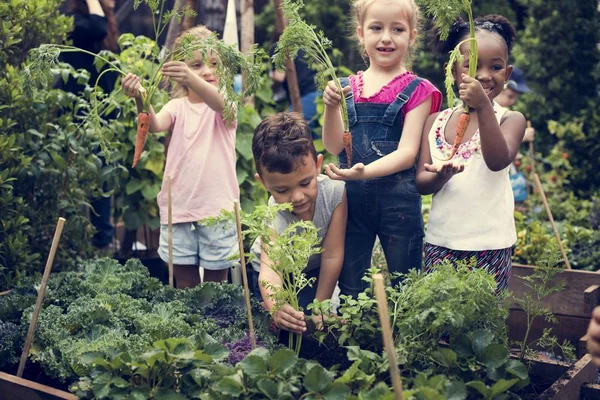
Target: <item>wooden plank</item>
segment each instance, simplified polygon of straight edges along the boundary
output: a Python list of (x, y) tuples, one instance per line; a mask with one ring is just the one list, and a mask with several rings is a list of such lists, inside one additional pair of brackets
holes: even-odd
[[(600, 285), (600, 274), (595, 272), (575, 270), (566, 270), (557, 274), (553, 281), (558, 282), (563, 279), (567, 286), (563, 291), (554, 294), (542, 300), (542, 303), (554, 313), (557, 314), (590, 318), (591, 311), (587, 311), (591, 305), (586, 306), (585, 301), (585, 291), (592, 285)], [(527, 276), (533, 273), (535, 267), (514, 264), (511, 277), (509, 284), (509, 288), (515, 297), (521, 298), (525, 293), (529, 293), (530, 289), (525, 286), (523, 281), (518, 277)], [(516, 303), (512, 303), (511, 308), (520, 308)]]
[(584, 383), (581, 387), (580, 399), (583, 400), (595, 400), (600, 399), (600, 385), (598, 384), (588, 383)]
[(600, 285), (592, 285), (585, 289), (584, 294), (584, 312), (587, 314), (591, 314), (593, 310), (600, 302)]
[[(556, 317), (559, 323), (555, 324), (546, 322), (541, 316), (535, 319), (533, 325), (530, 330), (528, 341), (530, 342), (535, 339), (539, 338), (542, 334), (544, 328), (551, 328), (554, 334), (561, 342), (566, 339), (578, 350), (581, 337), (585, 335), (589, 324), (590, 318), (566, 316), (557, 314)], [(527, 327), (526, 314), (523, 310), (517, 309), (511, 309), (507, 321), (509, 340), (523, 340)], [(585, 353), (576, 355), (581, 358)]]
[(540, 400), (572, 400), (579, 399), (581, 395), (581, 388), (584, 383), (594, 382), (596, 377), (596, 367), (592, 361), (592, 357), (588, 354), (583, 357), (570, 368), (549, 388), (540, 395)]
[[(0, 398), (26, 400), (54, 400), (59, 399), (76, 400), (80, 398), (70, 393), (47, 386), (12, 375), (0, 371)], [(2, 397), (6, 395), (8, 397)]]
[(580, 338), (578, 348), (578, 356), (581, 357), (586, 354), (588, 353), (587, 350), (587, 343), (588, 337), (587, 332), (585, 335)]

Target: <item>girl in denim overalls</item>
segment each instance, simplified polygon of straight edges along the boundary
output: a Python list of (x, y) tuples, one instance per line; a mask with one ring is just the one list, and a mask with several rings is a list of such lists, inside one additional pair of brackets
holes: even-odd
[(409, 49), (415, 41), (417, 32), (418, 9), (413, 0), (355, 0), (353, 6), (357, 36), (369, 60), (369, 68), (365, 71), (340, 80), (348, 110), (349, 128), (352, 135), (352, 166), (348, 165), (348, 156), (343, 145), (343, 126), (339, 107), (342, 97), (333, 81), (329, 83), (323, 95), (325, 107), (323, 141), (327, 151), (339, 155), (340, 168), (330, 163), (324, 170), (331, 178), (347, 180), (348, 215), (344, 263), (339, 282), (341, 293), (355, 296), (366, 288), (368, 284), (362, 279), (370, 264), (375, 238), (379, 237), (386, 259), (389, 272), (405, 272), (413, 268), (421, 268), (423, 240), (423, 224), (421, 210), (421, 198), (415, 184), (415, 165), (425, 121), (430, 114), (438, 111), (441, 103), (441, 93), (426, 80), (416, 77), (405, 65)]

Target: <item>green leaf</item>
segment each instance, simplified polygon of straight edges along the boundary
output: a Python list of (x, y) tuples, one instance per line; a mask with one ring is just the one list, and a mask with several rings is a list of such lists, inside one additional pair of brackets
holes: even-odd
[(220, 381), (218, 382), (217, 387), (218, 391), (224, 394), (234, 396), (240, 396), (244, 392), (244, 388), (242, 384), (238, 375), (229, 376), (225, 377)]
[(472, 381), (467, 383), (466, 382), (466, 386), (473, 388), (479, 392), (484, 398), (489, 399), (490, 397), (490, 390), (484, 382), (480, 381)]
[(445, 394), (445, 399), (450, 400), (463, 400), (467, 398), (467, 390), (464, 382), (460, 381), (452, 381), (448, 387)]
[(468, 358), (473, 356), (472, 346), (472, 342), (470, 338), (466, 335), (461, 335), (456, 338), (453, 344), (452, 348), (457, 354), (459, 356), (463, 358)]
[(297, 360), (297, 357), (294, 352), (288, 349), (280, 349), (271, 355), (268, 360), (268, 365), (270, 370), (278, 374), (284, 374), (292, 368), (295, 364)]
[(94, 362), (98, 359), (103, 359), (104, 355), (102, 352), (85, 352), (87, 353), (83, 353), (80, 357), (80, 362), (83, 364), (90, 364)]
[(521, 379), (526, 379), (530, 376), (528, 376), (528, 372), (526, 366), (521, 362), (517, 360), (514, 360), (510, 359), (506, 366), (506, 372), (512, 374), (512, 375)]
[(48, 150), (48, 152), (53, 161), (59, 169), (66, 169), (67, 165), (67, 164), (63, 157), (59, 156), (56, 152), (52, 150)]
[(156, 199), (157, 196), (161, 189), (161, 186), (159, 182), (154, 183), (156, 184), (151, 185), (147, 184), (143, 186), (141, 191), (144, 198), (148, 200)]
[(506, 362), (509, 358), (509, 352), (507, 348), (503, 345), (494, 343), (486, 347), (482, 354), (481, 361), (483, 364), (489, 368), (496, 368), (500, 366)]
[(322, 393), (322, 398), (325, 400), (345, 400), (350, 393), (350, 389), (344, 384), (339, 382), (334, 382), (329, 384)]
[(125, 187), (126, 195), (130, 195), (140, 190), (144, 185), (144, 181), (136, 179), (137, 178), (131, 178), (127, 183)]
[(304, 384), (307, 389), (311, 392), (316, 393), (320, 393), (330, 384), (332, 380), (328, 373), (321, 365), (316, 365), (309, 370), (304, 379)]
[(236, 138), (236, 149), (241, 156), (246, 160), (251, 161), (253, 160), (252, 145), (252, 140), (253, 134), (247, 133), (242, 134), (238, 134)]
[(161, 157), (157, 157), (152, 155), (151, 156), (147, 158), (144, 164), (143, 169), (151, 171), (154, 175), (159, 176), (163, 173), (164, 161), (165, 160)]
[(477, 357), (481, 357), (486, 349), (491, 343), (495, 335), (491, 332), (486, 330), (479, 330), (474, 332), (473, 333), (473, 351)]
[(257, 382), (257, 386), (261, 393), (265, 395), (268, 399), (277, 400), (279, 397), (279, 393), (278, 386), (274, 380), (268, 379), (262, 379)]
[(490, 390), (490, 398), (493, 398), (507, 391), (508, 390), (520, 380), (518, 379), (513, 379), (509, 380), (500, 380), (493, 385)]
[(440, 348), (431, 353), (431, 357), (442, 366), (449, 368), (456, 366), (457, 358), (457, 354), (453, 350), (445, 348)]
[(256, 355), (247, 355), (241, 362), (241, 367), (243, 372), (252, 378), (263, 375), (267, 375), (267, 365), (266, 361), (262, 358)]

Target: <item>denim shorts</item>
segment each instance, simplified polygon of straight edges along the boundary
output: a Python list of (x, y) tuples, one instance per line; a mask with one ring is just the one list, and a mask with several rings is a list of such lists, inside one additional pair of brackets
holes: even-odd
[[(222, 224), (216, 227), (207, 227), (199, 225), (195, 222), (173, 224), (173, 263), (179, 265), (195, 265), (210, 270), (223, 270), (231, 267), (234, 261), (227, 259), (238, 253), (237, 233), (234, 224), (226, 226)], [(166, 263), (169, 259), (168, 244), (168, 225), (161, 225), (158, 254)]]

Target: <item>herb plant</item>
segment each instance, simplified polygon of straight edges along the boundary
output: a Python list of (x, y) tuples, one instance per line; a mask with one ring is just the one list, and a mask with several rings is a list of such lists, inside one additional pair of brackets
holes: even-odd
[(538, 266), (531, 275), (519, 277), (530, 290), (521, 297), (515, 297), (514, 300), (526, 313), (527, 328), (523, 340), (515, 342), (520, 346), (520, 359), (523, 360), (533, 352), (532, 347), (536, 345), (554, 352), (554, 348), (559, 348), (566, 359), (575, 359), (574, 350), (573, 346), (566, 340), (560, 343), (556, 337), (551, 333), (551, 329), (545, 328), (540, 338), (533, 340), (529, 340), (530, 331), (534, 322), (538, 317), (542, 317), (548, 322), (557, 324), (558, 321), (552, 312), (542, 304), (543, 299), (566, 288), (566, 284), (564, 281), (555, 279), (556, 275), (562, 272), (563, 268), (557, 267), (562, 258), (555, 245), (554, 247), (547, 250), (543, 257), (538, 260)]
[[(310, 65), (316, 66), (317, 71), (316, 80), (319, 87), (324, 88), (330, 78), (335, 84), (340, 94), (344, 92), (336, 75), (336, 69), (326, 51), (332, 44), (330, 40), (324, 36), (323, 31), (315, 32), (315, 27), (306, 23), (300, 15), (300, 11), (304, 5), (302, 0), (283, 0), (282, 9), (288, 24), (279, 38), (273, 59), (276, 68), (280, 70), (285, 69), (285, 61), (296, 57), (299, 50), (303, 50)], [(340, 109), (344, 131), (344, 145), (348, 158), (348, 167), (351, 167), (352, 149), (346, 103), (343, 99), (340, 103)]]

